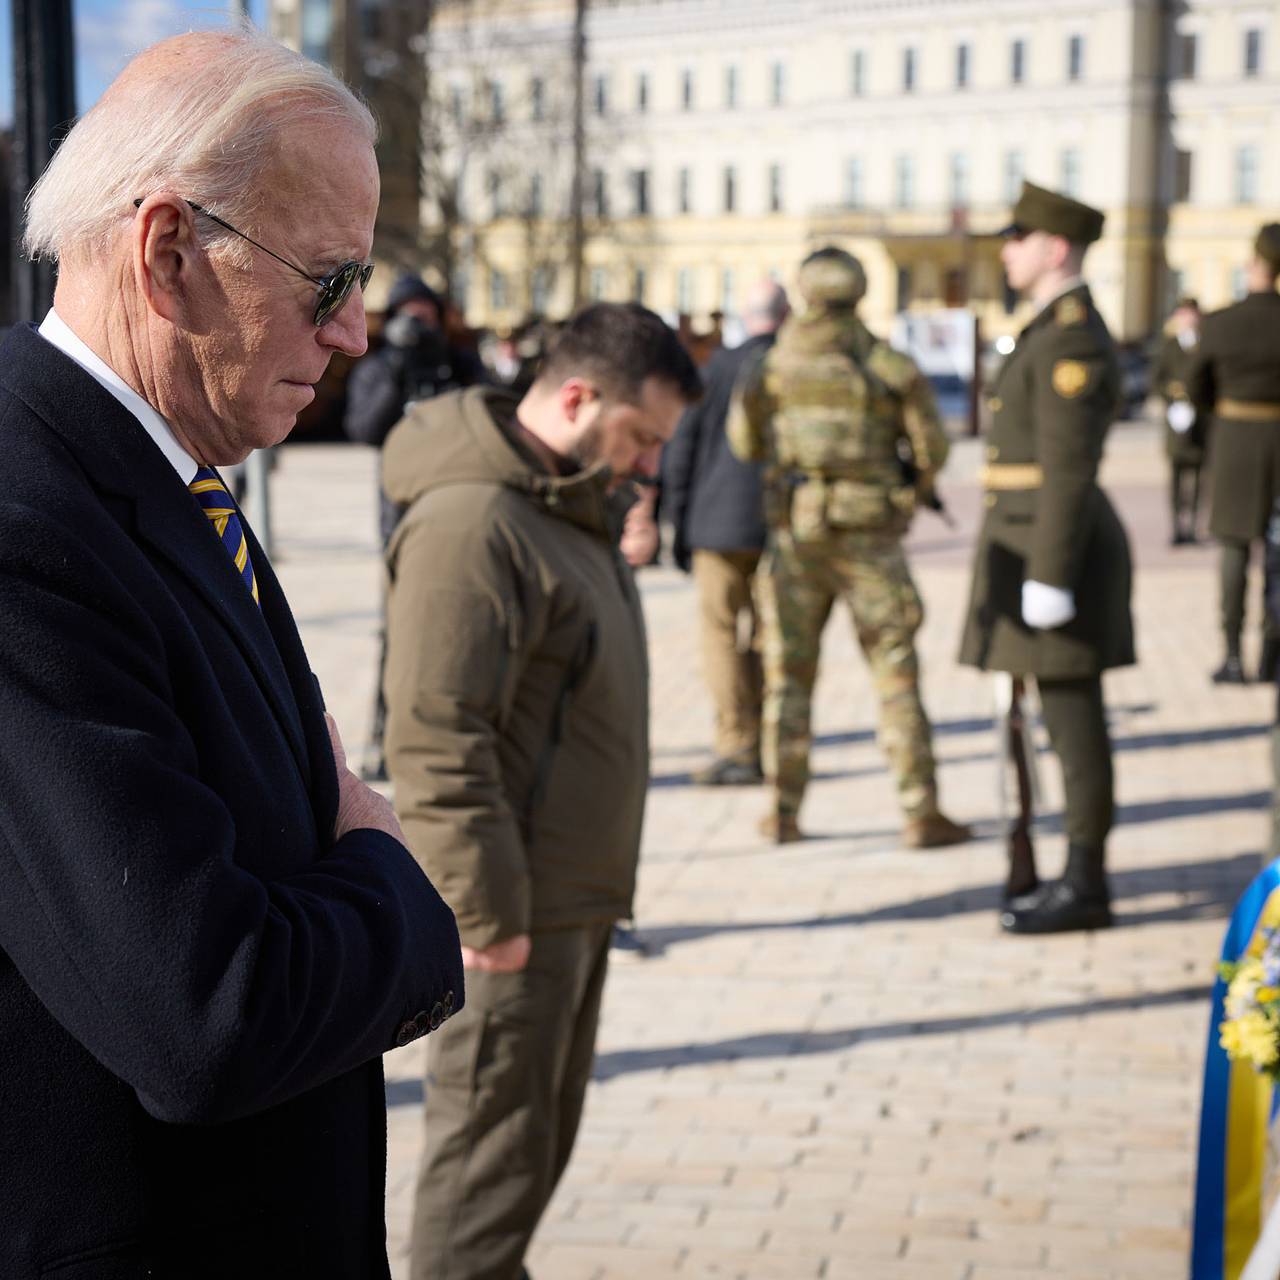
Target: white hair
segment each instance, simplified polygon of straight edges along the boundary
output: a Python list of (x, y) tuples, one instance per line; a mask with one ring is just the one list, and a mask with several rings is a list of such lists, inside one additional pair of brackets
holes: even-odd
[(768, 277), (755, 283), (748, 291), (743, 310), (743, 321), (751, 334), (772, 332), (778, 329), (789, 313), (789, 305), (785, 289)]
[[(174, 191), (233, 221), (273, 198), (267, 171), (286, 135), (302, 126), (344, 122), (374, 144), (378, 129), (367, 107), (330, 71), (246, 25), (202, 40), (197, 57), (175, 58), (176, 67), (107, 94), (71, 130), (27, 198), (24, 248), (31, 257), (97, 256), (108, 251), (122, 223), (134, 215), (134, 202), (162, 189)], [(201, 234), (210, 243), (223, 241), (249, 248), (213, 223), (202, 219)]]

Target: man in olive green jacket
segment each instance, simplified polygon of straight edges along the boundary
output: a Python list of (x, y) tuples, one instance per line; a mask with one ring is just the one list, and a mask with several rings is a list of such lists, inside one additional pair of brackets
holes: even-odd
[(1035, 679), (1052, 748), (1063, 766), (1068, 856), (1063, 878), (1007, 902), (999, 922), (1010, 933), (1046, 933), (1107, 926), (1111, 921), (1104, 852), (1114, 813), (1114, 781), (1101, 678), (1102, 671), (1135, 661), (1130, 605), (1131, 562), (1126, 532), (1096, 479), (1104, 442), (1119, 403), (1119, 376), (1114, 344), (1080, 274), (1086, 247), (1101, 235), (1103, 214), (1071, 198), (1025, 183), (1001, 254), (1010, 284), (1038, 307), (1000, 371), (989, 406), (993, 413), (983, 477), (986, 511), (976, 550), (972, 591), (960, 658), (964, 664)]
[(523, 400), (497, 389), (475, 388), (414, 406), (383, 446), (383, 488), (408, 509), (387, 550), (390, 581), (386, 682), (388, 758), (397, 807), (412, 852), (431, 872), (458, 920), (469, 994), (465, 1009), (432, 1037), (439, 1047), (428, 1055), (426, 1133), (412, 1238), (412, 1280), (517, 1280), (529, 1239), (569, 1158), (591, 1068), (612, 925), (630, 914), (648, 773), (646, 643), (639, 598), (618, 544), (634, 478), (651, 476), (686, 404), (702, 393), (697, 371), (671, 330), (641, 306), (597, 304), (572, 319)]

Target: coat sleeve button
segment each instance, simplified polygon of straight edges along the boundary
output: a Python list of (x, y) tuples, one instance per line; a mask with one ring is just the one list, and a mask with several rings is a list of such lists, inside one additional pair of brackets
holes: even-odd
[(429, 1030), (434, 1031), (441, 1025), (447, 1015), (445, 1013), (441, 1002), (436, 1002), (430, 1013), (428, 1024)]
[(398, 1029), (395, 1038), (396, 1047), (403, 1047), (411, 1042), (422, 1033), (416, 1021), (410, 1020), (402, 1023)]
[(445, 1019), (453, 1015), (454, 1008), (454, 993), (450, 990), (445, 993), (442, 1001)]

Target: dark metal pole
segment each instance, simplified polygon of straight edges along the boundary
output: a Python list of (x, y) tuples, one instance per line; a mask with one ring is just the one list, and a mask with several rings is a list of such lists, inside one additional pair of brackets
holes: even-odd
[(18, 230), (23, 224), (24, 199), (43, 171), (75, 114), (74, 56), (71, 0), (11, 0), (14, 73), (14, 131), (11, 187), (13, 288), (15, 317), (19, 321), (39, 321), (52, 303), (56, 274), (51, 261), (31, 262), (20, 253)]
[(570, 204), (570, 250), (572, 281), (572, 305), (576, 310), (585, 299), (585, 218), (584, 214), (586, 179), (585, 78), (586, 56), (586, 25), (589, 0), (576, 0), (572, 50), (573, 72), (573, 162)]
[(982, 328), (980, 315), (975, 311), (973, 315), (973, 365), (970, 371), (968, 417), (967, 432), (970, 437), (977, 437), (980, 433), (981, 416), (980, 411), (983, 396), (982, 375), (983, 370), (982, 351)]

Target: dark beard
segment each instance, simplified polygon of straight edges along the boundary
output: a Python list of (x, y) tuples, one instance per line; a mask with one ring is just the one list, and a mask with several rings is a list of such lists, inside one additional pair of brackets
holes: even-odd
[(583, 472), (590, 470), (600, 462), (603, 451), (601, 432), (598, 423), (593, 423), (586, 431), (569, 454), (571, 458)]

